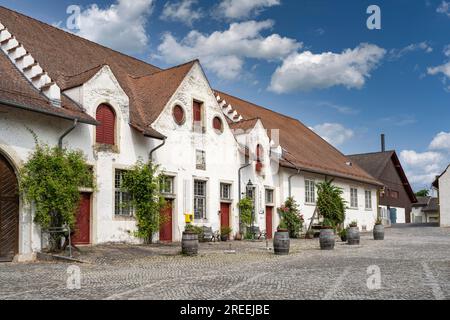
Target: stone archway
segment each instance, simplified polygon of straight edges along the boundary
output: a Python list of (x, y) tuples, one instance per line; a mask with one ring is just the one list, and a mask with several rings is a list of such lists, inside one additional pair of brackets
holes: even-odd
[(0, 262), (12, 261), (19, 250), (19, 192), (18, 181), (14, 169), (6, 157), (4, 157), (0, 152)]

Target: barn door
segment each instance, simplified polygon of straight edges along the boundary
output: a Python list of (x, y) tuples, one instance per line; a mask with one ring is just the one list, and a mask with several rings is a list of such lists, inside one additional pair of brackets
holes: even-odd
[(19, 228), (19, 206), (18, 183), (14, 170), (6, 159), (0, 154), (0, 261), (12, 261), (14, 257), (18, 252)]

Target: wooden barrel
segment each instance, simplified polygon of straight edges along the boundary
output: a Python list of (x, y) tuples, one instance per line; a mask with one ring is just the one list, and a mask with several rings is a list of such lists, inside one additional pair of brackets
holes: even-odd
[(373, 232), (374, 240), (384, 240), (384, 226), (382, 225), (375, 225)]
[(349, 229), (348, 227), (347, 238), (347, 243), (350, 245), (359, 245), (360, 243), (360, 235), (359, 228), (357, 227), (350, 227)]
[(182, 239), (182, 254), (190, 256), (197, 255), (198, 253), (198, 245), (199, 247), (198, 235), (194, 233), (188, 232), (183, 232)]
[(332, 229), (321, 229), (320, 234), (320, 246), (321, 250), (333, 250), (335, 245), (335, 237), (334, 230)]
[(289, 232), (275, 232), (274, 239), (273, 238), (274, 253), (277, 255), (287, 255), (289, 254), (290, 244)]

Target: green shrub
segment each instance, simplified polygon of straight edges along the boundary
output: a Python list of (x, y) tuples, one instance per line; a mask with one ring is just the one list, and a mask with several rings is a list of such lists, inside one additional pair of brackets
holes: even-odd
[(303, 227), (304, 220), (303, 216), (300, 212), (299, 207), (293, 197), (289, 197), (281, 207), (277, 209), (278, 213), (280, 217), (280, 224), (279, 229), (287, 229), (291, 238), (299, 238), (300, 232)]
[(317, 203), (317, 207), (321, 216), (325, 219), (328, 220), (332, 227), (335, 227), (339, 225), (344, 223), (345, 219), (345, 215), (346, 201), (342, 198), (343, 191), (342, 189), (332, 184), (332, 180), (327, 180), (318, 184), (317, 183), (318, 194)]

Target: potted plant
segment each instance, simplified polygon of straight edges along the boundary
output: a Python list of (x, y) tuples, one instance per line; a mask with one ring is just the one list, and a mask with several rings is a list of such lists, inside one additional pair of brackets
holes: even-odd
[(339, 232), (339, 235), (341, 239), (342, 242), (347, 242), (347, 230), (348, 229), (344, 228)]
[(373, 230), (373, 234), (374, 240), (384, 240), (384, 226), (382, 222), (382, 219), (378, 217), (375, 223), (374, 229)]
[(199, 227), (193, 226), (192, 224), (188, 223), (186, 226), (182, 236), (182, 254), (189, 256), (193, 256), (198, 254), (199, 240), (199, 235), (202, 231), (203, 230)]
[(289, 197), (280, 208), (277, 209), (280, 219), (284, 223), (286, 228), (289, 233), (290, 238), (298, 238), (303, 227), (304, 219), (303, 215), (300, 212), (299, 207), (293, 197)]
[(313, 230), (308, 230), (305, 237), (307, 239), (314, 239), (315, 234)]
[(349, 224), (347, 236), (347, 241), (349, 245), (359, 245), (360, 243), (360, 235), (359, 228), (357, 222), (358, 221), (353, 221)]
[(321, 250), (333, 250), (335, 245), (335, 238), (334, 227), (332, 221), (328, 219), (324, 219), (320, 233), (320, 246)]
[(229, 240), (229, 237), (232, 231), (233, 230), (229, 227), (222, 227), (221, 229), (220, 238), (221, 236), (221, 241), (223, 241), (225, 242)]
[(288, 227), (286, 222), (282, 219), (280, 222), (279, 226), (277, 228), (277, 232), (275, 232), (274, 239), (273, 238), (274, 253), (277, 255), (287, 255), (289, 254), (290, 244), (290, 240)]

